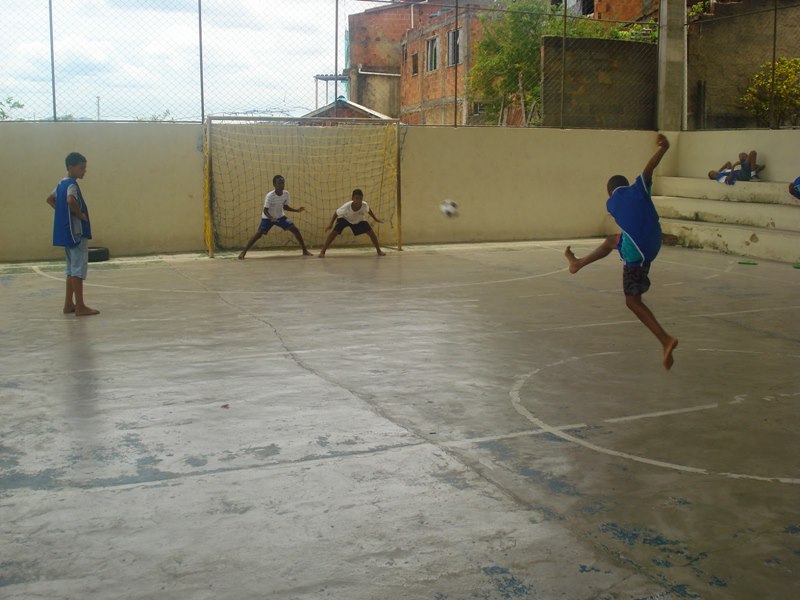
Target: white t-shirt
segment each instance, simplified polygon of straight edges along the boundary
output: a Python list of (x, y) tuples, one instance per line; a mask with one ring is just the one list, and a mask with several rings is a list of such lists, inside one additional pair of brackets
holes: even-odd
[(344, 218), (351, 224), (356, 224), (367, 219), (365, 218), (369, 212), (369, 208), (367, 203), (363, 201), (359, 210), (355, 211), (352, 208), (352, 201), (349, 201), (338, 208), (336, 211), (337, 217)]
[(265, 197), (264, 208), (267, 211), (271, 218), (276, 220), (282, 218), (284, 215), (284, 206), (289, 203), (289, 193), (285, 188), (280, 196), (275, 193), (275, 190), (270, 191)]

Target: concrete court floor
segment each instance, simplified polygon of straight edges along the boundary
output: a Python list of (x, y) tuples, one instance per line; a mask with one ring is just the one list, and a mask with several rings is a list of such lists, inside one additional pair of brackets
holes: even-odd
[[(0, 597), (7, 599), (205, 598), (334, 599), (786, 599), (800, 597), (799, 271), (786, 264), (741, 265), (735, 256), (665, 247), (651, 272), (654, 285), (646, 299), (667, 330), (681, 339), (672, 372), (663, 370), (658, 343), (624, 306), (615, 255), (574, 275), (566, 273), (562, 242), (415, 247), (379, 258), (370, 250), (332, 247), (326, 259), (303, 258), (296, 252), (252, 252), (247, 259), (184, 257), (119, 260), (91, 265), (85, 297), (102, 315), (83, 318), (62, 315), (62, 263), (0, 267), (2, 356), (0, 379)], [(596, 244), (593, 239), (572, 244), (580, 256)]]

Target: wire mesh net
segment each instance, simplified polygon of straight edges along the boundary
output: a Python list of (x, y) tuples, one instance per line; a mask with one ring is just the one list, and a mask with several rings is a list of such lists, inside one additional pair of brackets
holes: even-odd
[(745, 2), (727, 4), (705, 1), (697, 3), (688, 13), (687, 30), (687, 124), (690, 129), (747, 128), (764, 127), (797, 127), (800, 123), (800, 2), (784, 0), (766, 3), (750, 0)]
[[(210, 170), (210, 209), (211, 241), (217, 249), (238, 249), (244, 247), (260, 227), (266, 194), (273, 189), (273, 179), (277, 174), (283, 176), (289, 205), (294, 209), (305, 208), (303, 212), (285, 213), (298, 228), (307, 244), (319, 247), (326, 237), (325, 227), (329, 224), (336, 209), (351, 199), (353, 189), (363, 190), (365, 201), (382, 224), (371, 224), (383, 244), (399, 244), (397, 198), (398, 125), (394, 124), (360, 124), (331, 120), (304, 120), (290, 124), (262, 119), (246, 121), (229, 119), (217, 120), (211, 118), (207, 132)], [(253, 248), (297, 246), (298, 242), (292, 233), (273, 227)], [(344, 233), (336, 243), (343, 245), (363, 242)]]

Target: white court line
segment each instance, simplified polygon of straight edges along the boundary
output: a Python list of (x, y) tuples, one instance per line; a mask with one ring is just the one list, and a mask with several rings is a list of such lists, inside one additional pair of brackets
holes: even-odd
[[(425, 290), (435, 290), (492, 285), (531, 280), (548, 276), (567, 271), (567, 266), (553, 271), (525, 276), (495, 280), (489, 280), (477, 282), (437, 284), (411, 287), (369, 288), (369, 293), (401, 293)], [(85, 286), (126, 291), (137, 291), (155, 293), (216, 294), (220, 295), (227, 294), (268, 295), (296, 293), (295, 289), (276, 289), (252, 291), (238, 290), (224, 290), (202, 289), (197, 290), (148, 288), (106, 285), (89, 283), (84, 283)], [(312, 292), (316, 294), (346, 294), (361, 293), (360, 290), (347, 289), (337, 290), (320, 289)], [(63, 282), (64, 278), (54, 276), (44, 272), (37, 266), (32, 266), (32, 270), (41, 276)]]
[(673, 282), (671, 283), (663, 284), (662, 288), (663, 287), (669, 287), (674, 286), (683, 285), (686, 283), (684, 282)]
[(673, 415), (713, 409), (719, 407), (718, 403), (711, 404), (701, 405), (693, 407), (648, 413), (615, 418), (604, 419), (603, 422), (611, 423), (626, 422), (642, 419)]
[[(449, 447), (464, 447), (476, 444), (531, 436), (547, 434), (549, 432), (539, 429), (529, 430), (508, 434), (458, 440), (454, 440), (445, 442), (437, 442), (437, 445)], [(583, 423), (559, 426), (560, 430), (584, 429), (588, 426)]]
[(684, 472), (706, 475), (716, 475), (736, 479), (745, 479), (769, 482), (776, 482), (800, 485), (800, 479), (783, 477), (767, 477), (737, 473), (719, 473), (700, 468), (652, 459), (600, 446), (572, 435), (541, 420), (523, 406), (520, 391), (528, 380), (545, 368), (554, 367), (574, 361), (608, 355), (619, 354), (619, 352), (602, 352), (579, 357), (573, 357), (555, 362), (530, 372), (517, 378), (509, 393), (512, 405), (517, 412), (541, 429), (557, 437), (596, 452), (653, 466)]

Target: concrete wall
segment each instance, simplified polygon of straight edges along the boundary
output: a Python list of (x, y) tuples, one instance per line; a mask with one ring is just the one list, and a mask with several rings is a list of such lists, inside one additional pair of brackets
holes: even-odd
[[(730, 128), (759, 126), (754, 117), (740, 106), (739, 100), (761, 65), (772, 61), (772, 46), (774, 21), (773, 0), (747, 0), (743, 3), (715, 4), (715, 15), (719, 20), (701, 20), (694, 23), (688, 29), (687, 81), (689, 126), (697, 128)], [(800, 7), (792, 0), (777, 0), (778, 11), (776, 53), (778, 57), (800, 57)], [(705, 102), (698, 88), (698, 82), (705, 82)], [(726, 17), (741, 15), (735, 18)]]
[(716, 169), (727, 161), (735, 161), (739, 152), (743, 151), (747, 152), (754, 149), (758, 152), (758, 163), (766, 165), (763, 175), (764, 180), (789, 182), (800, 176), (800, 130), (733, 130), (723, 131), (684, 132), (680, 134), (680, 146), (678, 170), (677, 174), (684, 177), (706, 177), (709, 170)]
[(0, 178), (3, 183), (0, 194), (4, 214), (0, 222), (0, 261), (13, 261), (63, 258), (63, 250), (51, 247), (53, 214), (45, 199), (66, 172), (64, 158), (70, 151), (79, 151), (88, 158), (87, 174), (80, 184), (90, 210), (94, 237), (92, 245), (109, 247), (114, 256), (171, 252), (198, 251), (203, 248), (203, 181), (202, 126), (198, 124), (152, 123), (113, 123), (53, 122), (33, 123), (1, 122), (0, 130)]
[[(654, 132), (636, 131), (426, 127), (408, 127), (403, 134), (401, 165), (403, 239), (405, 244), (590, 237), (609, 233), (615, 229), (605, 212), (605, 181), (614, 173), (636, 176), (654, 149)], [(3, 183), (0, 199), (5, 210), (0, 223), (0, 262), (60, 259), (63, 251), (51, 247), (52, 211), (43, 201), (64, 173), (63, 158), (76, 149), (88, 156), (88, 173), (81, 184), (91, 209), (95, 238), (92, 245), (108, 246), (114, 256), (203, 251), (203, 158), (200, 149), (202, 125), (196, 124), (135, 123), (0, 123), (0, 173)], [(800, 131), (731, 131), (670, 133), (673, 146), (662, 163), (659, 175), (703, 177), (716, 163), (731, 159), (738, 149), (757, 148), (767, 166), (766, 179), (787, 182), (800, 174), (795, 157), (800, 156)], [(457, 219), (447, 219), (438, 212), (439, 203), (447, 197), (458, 201), (462, 212)]]
[[(635, 178), (655, 149), (655, 133), (648, 132), (581, 130), (484, 128), (443, 128), (427, 126), (410, 128), (404, 141), (401, 161), (403, 238), (405, 243), (455, 242), (548, 239), (598, 236), (614, 231), (605, 210), (605, 186), (608, 176), (619, 173)], [(439, 214), (438, 205), (445, 198), (456, 200), (461, 208), (458, 219), (446, 219)], [(675, 151), (663, 161), (663, 174), (675, 174), (678, 155)]]
[(542, 43), (542, 96), (543, 124), (547, 126), (616, 128), (621, 129), (656, 129), (656, 111), (658, 46), (648, 43), (601, 39), (567, 38), (565, 50), (566, 76), (564, 81), (563, 122), (561, 117), (562, 103), (562, 37), (545, 36)]

